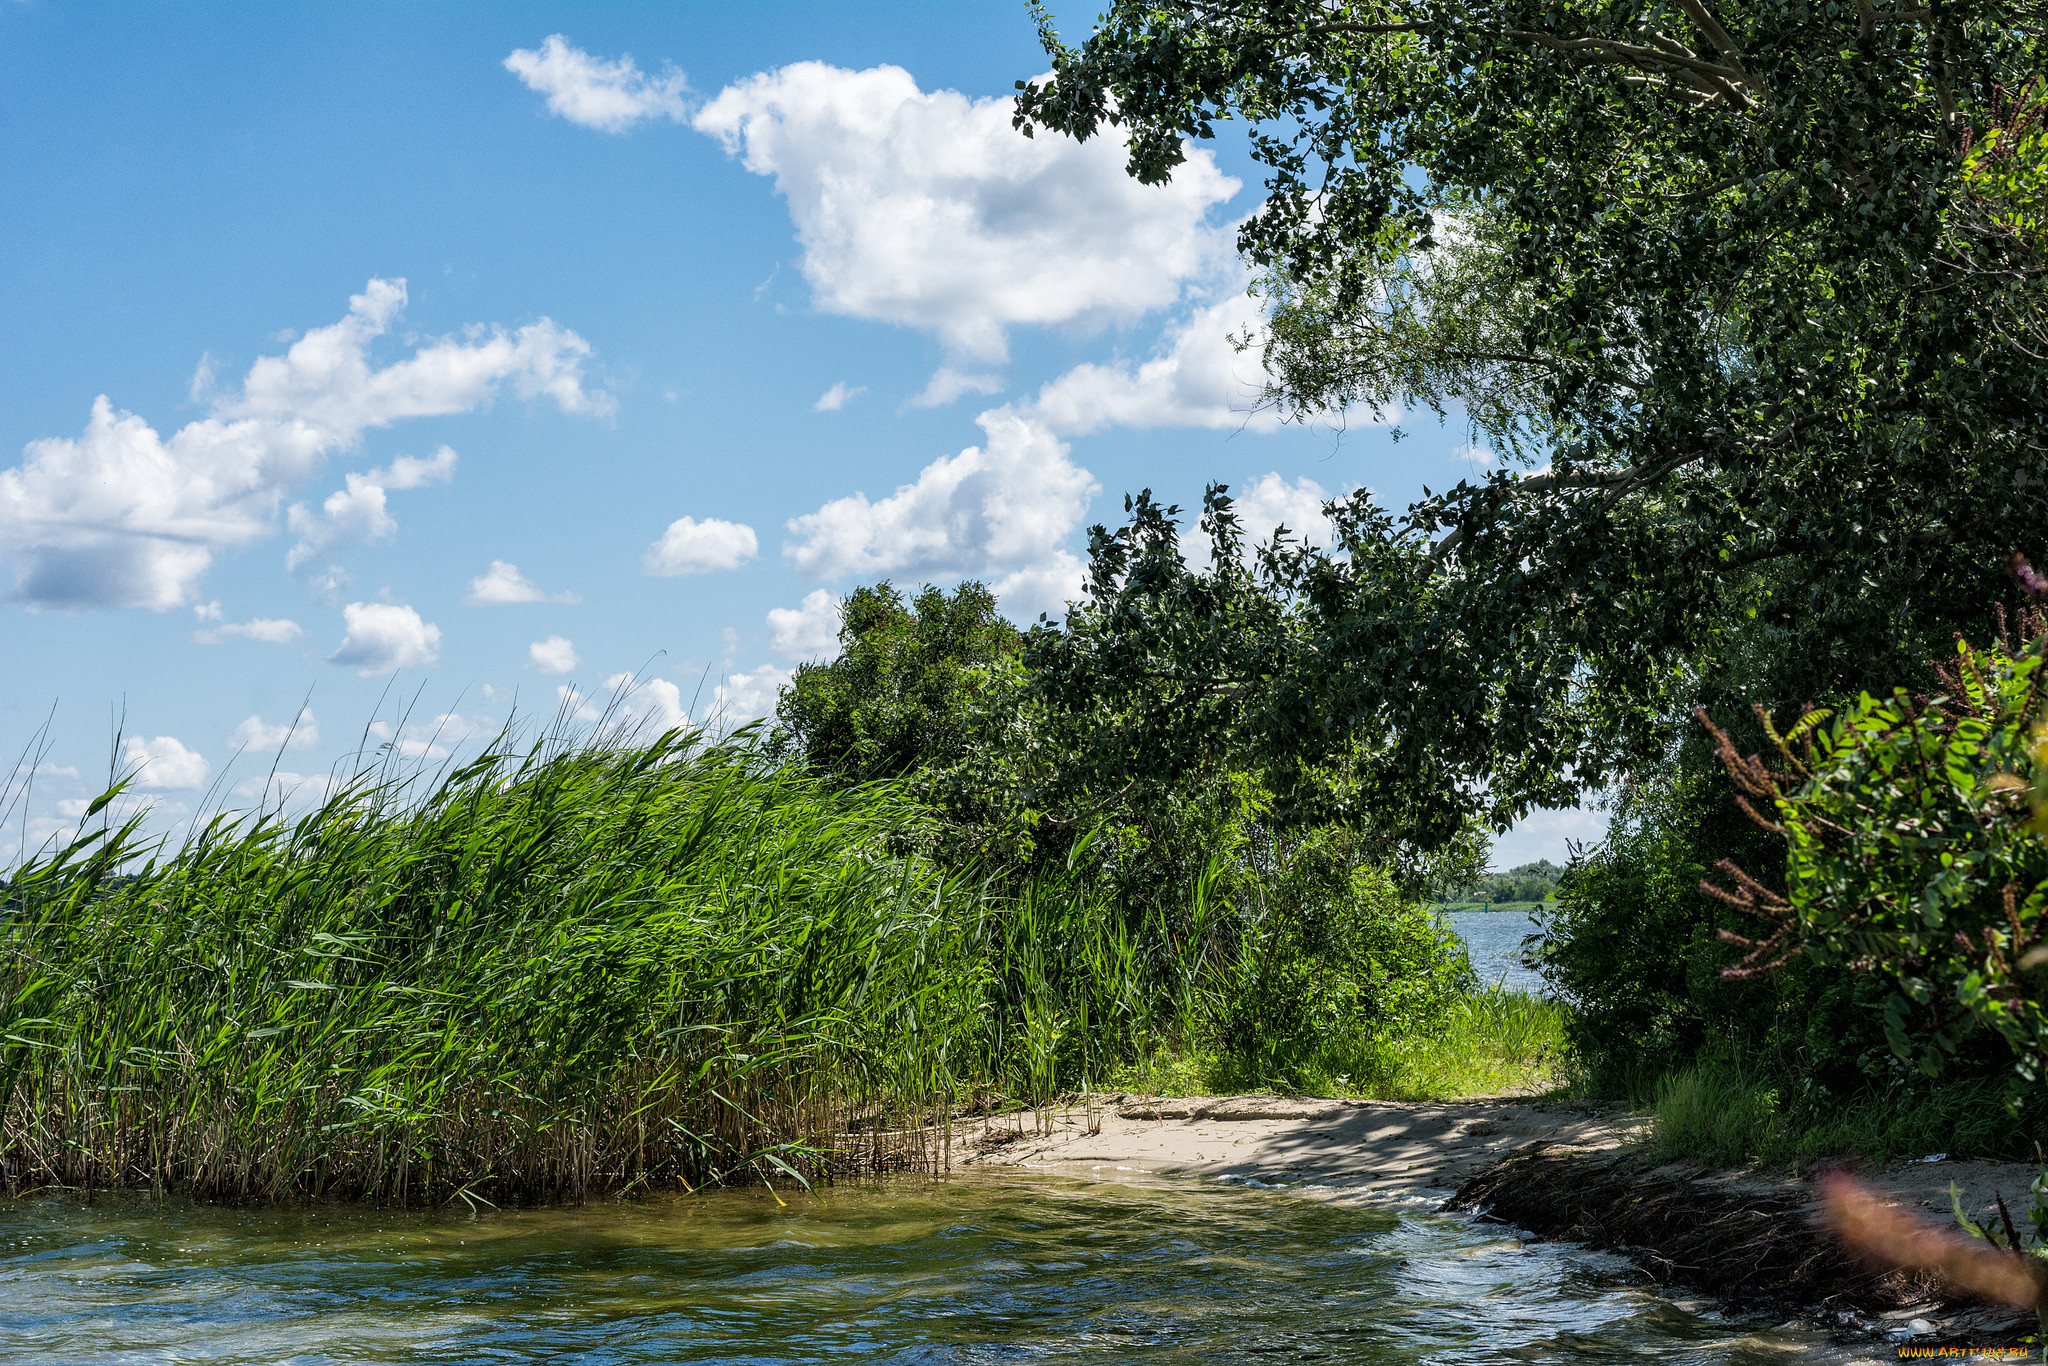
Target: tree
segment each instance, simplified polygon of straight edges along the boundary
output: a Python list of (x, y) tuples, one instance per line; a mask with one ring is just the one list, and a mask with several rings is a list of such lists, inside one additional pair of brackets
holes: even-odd
[[(1245, 119), (1269, 194), (1239, 235), (1272, 303), (1268, 400), (1290, 415), (1406, 403), (1462, 413), (1502, 465), (1393, 516), (1360, 498), (1337, 506), (1333, 552), (1288, 546), (1261, 562), (1272, 610), (1244, 608), (1232, 643), (1157, 622), (1155, 673), (1201, 678), (1215, 704), (1189, 704), (1178, 751), (1199, 755), (1225, 724), (1250, 719), (1305, 764), (1362, 754), (1362, 789), (1419, 813), (1446, 839), (1471, 808), (1499, 823), (1655, 765), (1671, 752), (1695, 703), (1823, 700), (1923, 677), (1934, 647), (1998, 596), (1997, 562), (2038, 539), (2048, 508), (2048, 371), (2040, 344), (2048, 278), (2040, 237), (2040, 106), (2029, 82), (2048, 62), (2037, 0), (1952, 0), (1922, 8), (1789, 0), (1369, 0), (1119, 0), (1084, 43), (1067, 47), (1040, 14), (1054, 75), (1019, 88), (1018, 126), (1086, 138), (1117, 127), (1139, 180), (1162, 181), (1219, 119)], [(1113, 558), (1093, 587), (1102, 620), (1161, 613), (1212, 588), (1133, 578)], [(1090, 683), (1078, 641), (1067, 698), (1126, 686), (1099, 670)], [(1155, 534), (1136, 522), (1109, 549)]]
[(965, 759), (990, 701), (1015, 685), (1021, 641), (1018, 631), (999, 614), (993, 594), (981, 582), (963, 582), (950, 594), (927, 584), (907, 606), (900, 592), (887, 582), (855, 589), (842, 606), (839, 658), (827, 663), (800, 665), (778, 701), (777, 716), (788, 743), (817, 768), (850, 785), (897, 777), (921, 769), (947, 769)]

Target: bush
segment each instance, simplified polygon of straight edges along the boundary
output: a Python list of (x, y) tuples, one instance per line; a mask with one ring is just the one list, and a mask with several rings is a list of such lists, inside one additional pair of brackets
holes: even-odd
[(2048, 1068), (2048, 862), (2034, 806), (2040, 770), (2047, 636), (2032, 632), (2031, 642), (2016, 651), (2003, 642), (1981, 650), (1960, 642), (1936, 697), (1865, 695), (1840, 714), (1810, 710), (1785, 735), (1769, 730), (1776, 770), (1757, 756), (1742, 758), (1729, 737), (1716, 730), (1721, 758), (1755, 821), (1784, 840), (1785, 891), (1776, 892), (1729, 860), (1721, 865), (1730, 887), (1709, 887), (1720, 899), (1766, 924), (1737, 939), (1749, 952), (1735, 974), (1765, 977), (1802, 962), (1829, 972), (1870, 972), (1888, 988), (1880, 993), (1883, 1027), (1892, 1050), (1931, 1077), (1981, 1051), (1982, 1034), (2004, 1040), (2024, 1081), (2037, 1082)]

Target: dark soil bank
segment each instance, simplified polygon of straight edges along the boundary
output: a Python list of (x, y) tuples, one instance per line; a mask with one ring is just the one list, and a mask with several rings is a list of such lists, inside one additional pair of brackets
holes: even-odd
[(1915, 1346), (2016, 1344), (2035, 1328), (2031, 1316), (1950, 1295), (1936, 1276), (1874, 1271), (1844, 1256), (1818, 1221), (1809, 1183), (1707, 1171), (1693, 1164), (1658, 1164), (1638, 1153), (1584, 1150), (1534, 1143), (1465, 1181), (1445, 1209), (1479, 1211), (1545, 1238), (1564, 1239), (1623, 1253), (1659, 1284), (1691, 1286), (1723, 1298), (1732, 1308), (1786, 1313), (1849, 1335), (1903, 1335), (1915, 1319), (1932, 1329), (1913, 1338)]

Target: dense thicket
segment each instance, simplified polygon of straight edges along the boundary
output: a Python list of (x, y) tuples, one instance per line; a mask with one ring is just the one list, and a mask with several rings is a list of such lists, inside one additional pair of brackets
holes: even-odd
[(2048, 477), (2047, 264), (2034, 241), (2040, 165), (2030, 84), (2048, 63), (2039, 8), (1988, 0), (1893, 11), (1770, 0), (1711, 7), (1696, 0), (1493, 0), (1477, 6), (1419, 0), (1130, 0), (1073, 48), (1047, 33), (1055, 74), (1020, 93), (1019, 123), (1087, 138), (1114, 124), (1141, 180), (1162, 180), (1217, 119), (1243, 118), (1269, 183), (1240, 243), (1271, 274), (1273, 401), (1298, 414), (1356, 405), (1456, 406), (1504, 463), (1392, 517), (1353, 499), (1335, 553), (1282, 560), (1271, 584), (1296, 629), (1244, 632), (1235, 652), (1187, 643), (1254, 714), (1300, 706), (1266, 723), (1269, 737), (1318, 752), (1362, 740), (1422, 804), (1478, 801), (1499, 817), (1567, 798), (1662, 759), (1694, 704), (1739, 698), (1791, 704), (1916, 681), (1959, 623), (1979, 620), (2000, 589), (1996, 565), (2040, 535)]
[[(1045, 26), (1053, 77), (1020, 85), (1019, 126), (1087, 138), (1115, 128), (1140, 180), (1163, 180), (1219, 119), (1245, 120), (1268, 194), (1239, 235), (1270, 302), (1268, 401), (1289, 415), (1421, 407), (1463, 419), (1498, 464), (1397, 513), (1357, 496), (1333, 507), (1337, 539), (1327, 552), (1284, 543), (1258, 556), (1254, 574), (1173, 561), (1171, 518), (1141, 498), (1122, 531), (1099, 533), (1090, 602), (1062, 635), (1036, 634), (1025, 649), (1072, 708), (1154, 686), (1179, 705), (1168, 764), (1245, 734), (1278, 780), (1326, 766), (1427, 841), (1450, 838), (1472, 811), (1495, 823), (1605, 787), (1623, 794), (1614, 835), (1565, 881), (1545, 949), (1552, 980), (1583, 1008), (1582, 1042), (1597, 1070), (1656, 1069), (1708, 1054), (1768, 1061), (1799, 1085), (1891, 1085), (1898, 1064), (1881, 1027), (1886, 986), (1811, 967), (1745, 985), (1720, 976), (1740, 955), (1718, 936), (1746, 918), (1698, 895), (1698, 876), (1724, 856), (1767, 870), (1783, 850), (1736, 813), (1693, 709), (1703, 706), (1751, 749), (1766, 737), (1749, 712), (1936, 687), (1931, 664), (1957, 630), (1981, 633), (2005, 587), (1997, 567), (2048, 526), (2048, 143), (2039, 73), (2048, 67), (2048, 11), (2030, 0), (1971, 0), (1919, 9), (1782, 0), (1484, 0), (1128, 0), (1071, 47)], [(1203, 516), (1228, 524), (1228, 498), (1213, 490)]]
[[(938, 812), (921, 846), (937, 861), (1003, 882), (1027, 882), (1051, 869), (1084, 880), (1133, 924), (1156, 916), (1220, 945), (1231, 960), (1260, 965), (1210, 1037), (1184, 1042), (1221, 1048), (1239, 1079), (1299, 1085), (1359, 1032), (1411, 1027), (1465, 980), (1464, 952), (1416, 901), (1424, 875), (1399, 857), (1413, 839), (1355, 804), (1275, 794), (1255, 751), (1244, 741), (1156, 769), (1146, 758), (1153, 742), (1171, 740), (1172, 704), (1141, 688), (1115, 706), (1064, 709), (1038, 670), (1042, 652), (1027, 657), (984, 586), (969, 581), (947, 593), (928, 586), (908, 602), (887, 583), (855, 591), (843, 612), (838, 658), (800, 669), (778, 704), (779, 744), (837, 785), (898, 774)], [(1468, 878), (1481, 851), (1470, 840), (1436, 854), (1429, 865)]]
[(1063, 865), (998, 879), (926, 856), (937, 814), (903, 782), (838, 784), (742, 739), (715, 746), (673, 733), (648, 743), (567, 744), (484, 755), (426, 791), (370, 775), (294, 822), (273, 814), (215, 821), (184, 846), (152, 859), (132, 826), (102, 829), (15, 870), (0, 895), (0, 1168), (10, 1186), (141, 1184), (227, 1197), (521, 1198), (939, 1159), (950, 1113), (963, 1100), (1035, 1104), (1160, 1050), (1219, 1049), (1246, 1077), (1279, 1080), (1334, 1050), (1371, 1055), (1375, 1031), (1438, 1007), (1462, 982), (1463, 954), (1371, 874), (1297, 857), (1265, 889), (1277, 907), (1312, 893), (1331, 918), (1263, 914), (1197, 878), (1177, 901), (1130, 907)]

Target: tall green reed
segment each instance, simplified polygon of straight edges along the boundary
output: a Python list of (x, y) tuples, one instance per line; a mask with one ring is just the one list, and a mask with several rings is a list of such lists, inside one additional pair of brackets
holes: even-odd
[(150, 846), (136, 821), (103, 827), (20, 865), (0, 890), (0, 1159), (9, 1185), (145, 1185), (225, 1198), (517, 1199), (944, 1161), (953, 1106), (969, 1090), (1038, 1106), (1169, 1033), (1206, 949), (1165, 924), (1130, 926), (1078, 878), (1058, 873), (1001, 888), (918, 857), (925, 812), (895, 785), (836, 792), (765, 755), (745, 734), (714, 745), (675, 732), (647, 745), (547, 739), (518, 753), (504, 742), (417, 793), (418, 775), (368, 770), (295, 820), (277, 811), (215, 816), (175, 850)]

